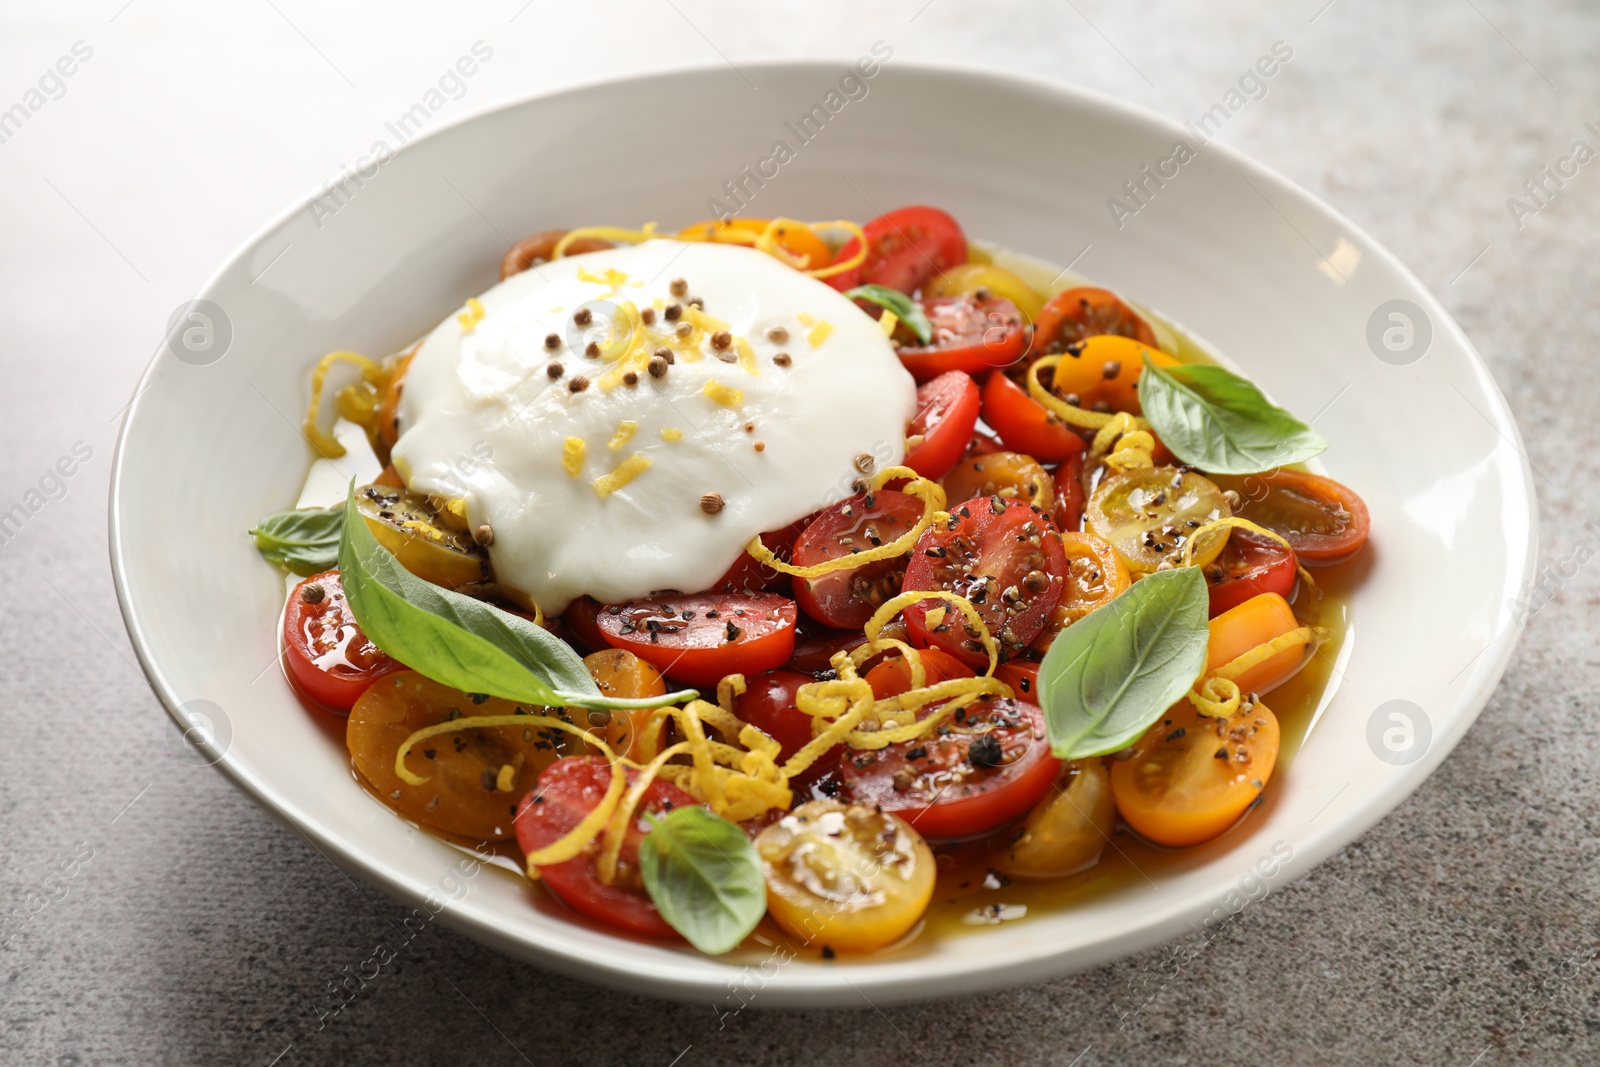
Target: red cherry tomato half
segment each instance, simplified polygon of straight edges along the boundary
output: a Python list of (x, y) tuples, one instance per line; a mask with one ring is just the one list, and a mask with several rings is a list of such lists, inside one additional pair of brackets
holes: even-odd
[[(648, 937), (672, 940), (680, 936), (661, 916), (645, 890), (638, 867), (639, 846), (644, 837), (644, 816), (698, 803), (691, 796), (669, 783), (658, 778), (645, 789), (635, 818), (625, 834), (620, 852), (616, 879), (610, 885), (601, 881), (595, 865), (599, 839), (584, 853), (560, 863), (538, 867), (540, 880), (556, 897), (577, 912), (602, 923)], [(570, 832), (604, 798), (612, 773), (604, 757), (572, 757), (559, 760), (542, 771), (535, 786), (520, 803), (514, 821), (518, 843), (525, 854), (550, 845)], [(625, 768), (629, 784), (637, 775), (637, 769)]]
[(923, 476), (935, 480), (941, 478), (959, 461), (971, 438), (979, 415), (980, 393), (976, 382), (965, 372), (951, 371), (931, 379), (920, 386), (917, 393), (918, 412), (907, 428), (907, 451), (904, 464)]
[[(790, 588), (790, 576), (769, 566), (747, 552), (742, 552), (720, 580), (710, 588), (710, 592), (777, 592), (787, 594)], [(809, 515), (779, 530), (761, 534), (764, 545), (782, 560), (791, 561), (795, 540), (813, 518)]]
[[(917, 498), (890, 489), (854, 496), (823, 511), (796, 540), (794, 551), (796, 566), (811, 566), (885, 544), (905, 535), (921, 517), (925, 506)], [(860, 629), (883, 602), (899, 593), (906, 562), (903, 556), (866, 563), (853, 569), (835, 571), (816, 578), (800, 578), (795, 581), (795, 599), (806, 614), (827, 626), (842, 629)]]
[[(1060, 539), (1045, 513), (1023, 501), (996, 496), (976, 498), (952, 508), (950, 522), (933, 526), (922, 535), (907, 565), (904, 590), (947, 590), (970, 600), (998, 644), (1002, 660), (1018, 654), (1039, 635), (1063, 595), (1068, 562)], [(948, 602), (928, 600), (909, 605), (903, 613), (912, 644), (938, 648), (975, 667), (987, 665), (987, 654), (962, 612)], [(928, 613), (944, 609), (930, 625)]]
[(1062, 291), (1045, 304), (1035, 323), (1032, 352), (1039, 355), (1059, 352), (1069, 345), (1097, 335), (1118, 335), (1132, 338), (1153, 348), (1158, 348), (1158, 339), (1149, 324), (1110, 290), (1091, 287), (1081, 287)]
[[(911, 668), (902, 656), (892, 655), (870, 669), (864, 677), (873, 690), (875, 697), (881, 699), (909, 692), (912, 688)], [(975, 673), (971, 667), (938, 649), (929, 648), (921, 650), (926, 686), (954, 678), (974, 677)]]
[(943, 724), (949, 731), (875, 750), (848, 750), (840, 764), (840, 778), (847, 798), (899, 815), (929, 840), (958, 841), (983, 835), (1028, 812), (1050, 789), (1061, 764), (1050, 751), (1041, 710), (1034, 705), (1011, 699), (986, 696), (958, 710)]
[(995, 436), (984, 429), (976, 429), (972, 435), (962, 458), (965, 459), (1007, 450), (1005, 445)]
[(1297, 574), (1295, 557), (1292, 551), (1274, 540), (1244, 529), (1234, 529), (1223, 552), (1203, 570), (1209, 584), (1209, 615), (1213, 618), (1263, 593), (1274, 593), (1287, 598), (1293, 589)]
[(1217, 485), (1239, 492), (1243, 502), (1233, 513), (1280, 534), (1287, 540), (1299, 560), (1311, 566), (1338, 563), (1358, 552), (1370, 534), (1370, 514), (1363, 500), (1349, 488), (1329, 478), (1303, 472), (1281, 469), (1267, 473), (1216, 478)]
[[(798, 709), (795, 697), (801, 687), (814, 681), (809, 675), (790, 670), (776, 670), (747, 679), (747, 691), (735, 699), (734, 712), (737, 717), (765, 732), (780, 744), (779, 764), (784, 763), (814, 738), (813, 717)], [(791, 783), (797, 792), (836, 768), (843, 749), (841, 744), (825, 753)]]
[(932, 339), (927, 346), (902, 346), (896, 350), (903, 365), (918, 381), (926, 381), (951, 371), (959, 370), (974, 374), (1014, 363), (1023, 353), (1026, 343), (1026, 331), (1022, 314), (1011, 300), (997, 297), (982, 299), (966, 295), (932, 298), (921, 303), (932, 328)]
[(604, 607), (596, 621), (603, 638), (614, 647), (626, 649), (673, 678), (697, 687), (713, 687), (727, 674), (742, 673), (748, 676), (783, 665), (792, 655), (797, 611), (793, 600), (774, 594), (707, 593), (643, 599)]
[(1028, 661), (1013, 661), (1002, 665), (995, 671), (995, 677), (1011, 687), (1017, 699), (1029, 703), (1038, 703), (1037, 682), (1040, 663)]
[(1064, 459), (1053, 473), (1056, 490), (1056, 503), (1054, 517), (1059, 530), (1074, 532), (1080, 530), (1086, 502), (1086, 495), (1082, 479), (1083, 453), (1078, 453)]
[[(877, 284), (911, 294), (945, 270), (968, 261), (967, 241), (959, 224), (948, 214), (936, 208), (924, 206), (912, 206), (894, 210), (866, 224), (862, 229), (867, 241), (867, 256), (859, 267), (828, 278), (827, 282), (842, 292), (864, 283)], [(848, 261), (860, 250), (860, 242), (852, 237), (840, 250), (835, 262)]]
[(982, 392), (982, 413), (984, 421), (994, 428), (1007, 449), (1033, 456), (1042, 462), (1059, 462), (1073, 455), (1080, 455), (1088, 449), (1085, 441), (1074, 430), (1052, 414), (1003, 373), (990, 373)]
[(294, 683), (310, 698), (336, 711), (347, 713), (371, 684), (384, 676), (406, 668), (376, 647), (362, 631), (348, 605), (337, 569), (303, 579), (292, 591), (284, 615), (284, 638), (288, 671)]

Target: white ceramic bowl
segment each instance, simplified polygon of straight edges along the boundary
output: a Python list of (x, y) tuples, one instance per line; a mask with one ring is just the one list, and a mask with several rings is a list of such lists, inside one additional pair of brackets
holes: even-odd
[[(1303, 872), (1372, 825), (1418, 786), (1466, 731), (1501, 676), (1520, 630), (1512, 604), (1531, 572), (1536, 544), (1532, 485), (1511, 415), (1472, 346), (1418, 280), (1348, 220), (1267, 169), (1147, 113), (1088, 92), (1023, 78), (889, 62), (805, 145), (786, 125), (824, 101), (849, 66), (843, 61), (746, 67), (759, 92), (725, 66), (608, 82), (514, 103), (415, 140), (319, 211), (299, 205), (256, 235), (203, 289), (217, 333), (158, 350), (126, 419), (116, 457), (110, 509), (112, 563), (126, 624), (150, 679), (169, 710), (204, 708), (219, 724), (205, 756), (344, 867), (409, 903), (461, 894), (449, 872), (462, 854), (379, 806), (353, 781), (344, 750), (303, 711), (272, 664), (284, 585), (243, 533), (257, 517), (293, 502), (312, 456), (297, 427), (312, 362), (328, 349), (392, 352), (492, 283), (508, 238), (547, 228), (589, 223), (690, 223), (781, 138), (798, 151), (754, 196), (748, 214), (863, 219), (904, 203), (943, 205), (981, 239), (1076, 268), (1187, 325), (1330, 439), (1327, 467), (1365, 496), (1373, 517), (1370, 569), (1350, 605), (1353, 624), (1338, 665), (1340, 680), (1290, 766), (1244, 826), (1142, 882), (1075, 908), (854, 962), (794, 962), (746, 980), (760, 956), (713, 957), (614, 936), (575, 921), (513, 878), (481, 872), (440, 919), (474, 937), (547, 968), (661, 996), (722, 1003), (733, 980), (758, 982), (760, 1005), (825, 1005), (925, 998), (1029, 982), (1135, 952)], [(1164, 160), (1180, 138), (1199, 150), (1117, 226), (1107, 201)], [(1409, 747), (1393, 701), (1412, 703)]]

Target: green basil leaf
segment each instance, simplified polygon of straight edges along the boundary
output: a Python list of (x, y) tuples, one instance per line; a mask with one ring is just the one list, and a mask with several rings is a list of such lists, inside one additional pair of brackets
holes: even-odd
[(344, 508), (335, 506), (327, 508), (300, 509), (273, 513), (263, 518), (249, 531), (264, 558), (301, 576), (308, 576), (333, 568), (337, 562)]
[(654, 707), (692, 698), (697, 691), (687, 690), (658, 698), (624, 699), (603, 697), (580, 657), (569, 645), (532, 622), (473, 598), (426, 582), (407, 571), (377, 540), (356, 508), (353, 481), (345, 508), (338, 562), (343, 586), (350, 608), (363, 631), (381, 650), (430, 679), (460, 690), (545, 706), (569, 705), (600, 708)]
[(766, 912), (766, 892), (763, 871), (753, 843), (739, 826), (701, 806), (680, 807), (653, 821), (639, 848), (640, 869), (646, 889), (664, 919), (700, 951), (716, 956), (737, 947), (759, 922)]
[(1043, 659), (1039, 672), (1039, 695), (1053, 752), (1063, 760), (1115, 753), (1131, 744), (1193, 685), (1205, 666), (1208, 646), (1208, 588), (1199, 568), (1185, 567), (1156, 573), (1135, 582), (1127, 591), (1061, 631)]
[(1146, 354), (1138, 393), (1144, 415), (1159, 438), (1182, 462), (1213, 474), (1252, 474), (1303, 461), (1322, 453), (1329, 445), (1323, 437), (1289, 413), (1268, 401), (1253, 383), (1221, 367), (1205, 365), (1157, 367)]
[(920, 306), (910, 297), (896, 290), (878, 284), (865, 284), (847, 291), (844, 295), (852, 299), (863, 299), (880, 306), (892, 312), (911, 329), (921, 343), (928, 344), (932, 338), (932, 326)]

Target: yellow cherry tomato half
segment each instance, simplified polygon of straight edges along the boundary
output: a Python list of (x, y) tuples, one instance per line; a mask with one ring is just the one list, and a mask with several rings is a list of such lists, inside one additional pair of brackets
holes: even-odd
[(1172, 847), (1192, 846), (1213, 838), (1234, 824), (1260, 793), (1274, 769), (1280, 742), (1278, 720), (1264, 704), (1243, 705), (1233, 716), (1223, 719), (1202, 716), (1186, 699), (1179, 702), (1136, 743), (1131, 757), (1112, 762), (1111, 787), (1118, 812), (1131, 828), (1153, 842)]
[[(1180, 563), (1184, 547), (1198, 530), (1217, 520), (1231, 517), (1231, 509), (1221, 489), (1202, 475), (1170, 466), (1125, 471), (1104, 479), (1091, 497), (1084, 516), (1086, 529), (1110, 543), (1133, 574), (1153, 573), (1164, 562)], [(1207, 531), (1198, 541), (1191, 562), (1201, 567), (1218, 557), (1228, 541), (1229, 527)]]
[(978, 296), (980, 290), (986, 290), (990, 295), (1011, 300), (1030, 324), (1036, 319), (1044, 304), (1044, 299), (1015, 273), (990, 263), (969, 261), (951, 268), (934, 278), (923, 290), (924, 297), (955, 296), (959, 295)]
[(1026, 817), (1021, 824), (1006, 832), (990, 853), (989, 865), (1011, 876), (1029, 879), (1054, 879), (1077, 873), (1095, 864), (1114, 833), (1116, 812), (1108, 772), (1099, 757), (1064, 764), (1051, 792)]
[[(1278, 593), (1262, 593), (1210, 620), (1207, 671), (1215, 670), (1262, 645), (1299, 628), (1300, 624), (1286, 600)], [(1264, 693), (1281, 684), (1301, 669), (1308, 657), (1304, 643), (1296, 643), (1246, 670), (1233, 680), (1243, 694)]]
[(378, 541), (395, 556), (400, 564), (417, 577), (448, 588), (457, 588), (486, 580), (489, 574), (488, 557), (471, 537), (428, 505), (423, 498), (404, 489), (381, 484), (359, 487), (355, 492), (357, 508)]
[(869, 806), (819, 799), (802, 805), (761, 832), (754, 843), (766, 873), (769, 915), (792, 936), (806, 944), (823, 946), (838, 951), (869, 952), (899, 940), (919, 921), (933, 893), (936, 873), (935, 857), (922, 837), (904, 820)]
[(433, 681), (411, 670), (379, 678), (353, 705), (347, 727), (347, 743), (355, 769), (383, 802), (407, 818), (435, 829), (485, 840), (511, 838), (516, 804), (533, 786), (540, 771), (579, 743), (563, 731), (533, 726), (465, 729), (420, 742), (406, 757), (406, 769), (428, 780), (419, 785), (408, 784), (395, 773), (395, 758), (400, 747), (413, 732), (457, 717), (549, 713), (546, 709), (497, 698), (476, 697)]

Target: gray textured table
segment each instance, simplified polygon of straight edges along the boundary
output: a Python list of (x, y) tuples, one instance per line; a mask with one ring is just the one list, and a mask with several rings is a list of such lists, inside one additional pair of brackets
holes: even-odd
[[(0, 511), (22, 500), (43, 504), (0, 544), (0, 746), (0, 1060), (9, 1063), (824, 1063), (1592, 1063), (1600, 1061), (1600, 800), (1593, 636), (1600, 577), (1586, 566), (1558, 582), (1479, 723), (1437, 774), (1387, 820), (1304, 880), (1271, 895), (1207, 943), (1185, 941), (1055, 983), (956, 1003), (839, 1013), (743, 1013), (720, 1024), (712, 1010), (638, 999), (546, 976), (439, 928), (426, 931), (343, 1013), (318, 1029), (326, 988), (391, 930), (400, 906), (350, 880), (215, 774), (168, 757), (164, 721), (124, 638), (105, 561), (105, 489), (120, 410), (171, 312), (257, 226), (353, 160), (477, 38), (496, 55), (441, 114), (457, 115), (536, 88), (672, 63), (860, 52), (881, 37), (901, 56), (1017, 68), (1098, 87), (1185, 120), (1214, 103), (1275, 40), (1291, 44), (1295, 58), (1221, 136), (1330, 200), (1393, 249), (1446, 303), (1489, 362), (1521, 423), (1540, 484), (1543, 556), (1553, 564), (1600, 548), (1597, 505), (1569, 487), (1596, 471), (1600, 165), (1587, 165), (1539, 205), (1520, 188), (1583, 139), (1600, 149), (1600, 9), (1583, 2), (1325, 0), (987, 5), (989, 14), (954, 0), (818, 5), (663, 0), (602, 7), (497, 0), (456, 15), (423, 3), (319, 5), (303, 0), (103, 0), (0, 8), (0, 111), (23, 101), (27, 119), (1, 128)], [(67, 55), (70, 78), (38, 80)], [(48, 473), (77, 450), (68, 479)], [(1539, 209), (1513, 218), (1511, 196)]]

